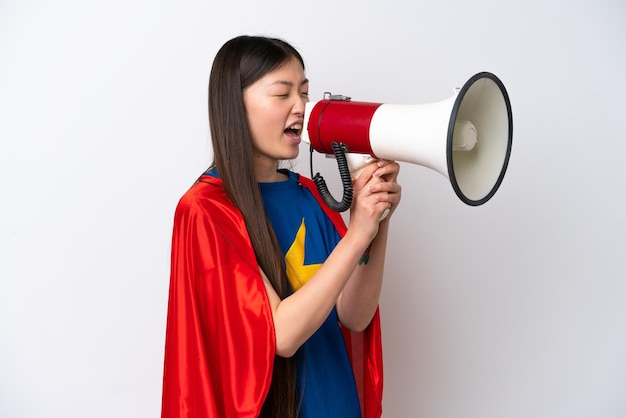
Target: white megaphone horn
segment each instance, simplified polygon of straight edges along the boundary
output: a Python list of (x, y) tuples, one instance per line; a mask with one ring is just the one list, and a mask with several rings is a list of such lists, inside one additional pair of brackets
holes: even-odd
[[(336, 155), (344, 188), (344, 198), (341, 203), (333, 200), (318, 172), (314, 178), (326, 203), (335, 210), (342, 211), (350, 207), (352, 195), (350, 174), (345, 170), (356, 171), (360, 161), (366, 161), (372, 157), (406, 162), (431, 168), (448, 178), (458, 197), (465, 203), (472, 206), (482, 205), (492, 197), (500, 186), (506, 171), (512, 147), (512, 114), (510, 100), (503, 84), (493, 73), (481, 72), (472, 77), (449, 99), (430, 104), (402, 105), (360, 102), (351, 101), (349, 97), (326, 95), (324, 100), (306, 103), (302, 140), (321, 153)], [(346, 162), (345, 152), (352, 154), (362, 154)]]

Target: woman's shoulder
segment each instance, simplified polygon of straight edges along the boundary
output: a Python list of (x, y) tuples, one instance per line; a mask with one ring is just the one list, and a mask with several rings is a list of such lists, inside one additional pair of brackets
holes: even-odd
[(233, 242), (243, 240), (241, 246), (248, 240), (243, 216), (236, 206), (228, 198), (219, 178), (204, 176), (197, 180), (186, 193), (181, 197), (175, 210), (174, 221), (175, 228), (202, 231), (202, 234), (209, 235), (213, 234), (228, 235)]
[(177, 206), (177, 211), (194, 211), (213, 212), (217, 206), (223, 210), (225, 209), (230, 210), (236, 209), (227, 196), (220, 178), (203, 175), (186, 191), (180, 199)]

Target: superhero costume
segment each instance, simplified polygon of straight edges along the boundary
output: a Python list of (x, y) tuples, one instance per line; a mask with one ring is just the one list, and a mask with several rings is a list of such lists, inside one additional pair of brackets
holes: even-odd
[[(180, 200), (175, 216), (172, 246), (171, 278), (168, 309), (163, 386), (162, 417), (257, 417), (269, 389), (275, 352), (275, 339), (271, 309), (242, 215), (226, 196), (219, 178), (203, 175)], [(379, 315), (377, 311), (369, 327), (361, 334), (342, 329), (352, 364), (364, 418), (380, 417), (381, 412), (382, 382), (382, 359)], [(340, 215), (320, 202), (320, 206), (332, 221), (341, 236), (345, 233), (346, 228)], [(297, 180), (319, 200), (319, 196), (312, 181), (299, 176)]]

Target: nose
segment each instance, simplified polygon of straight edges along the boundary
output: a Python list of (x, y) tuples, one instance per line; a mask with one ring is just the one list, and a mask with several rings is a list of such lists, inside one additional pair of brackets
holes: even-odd
[(299, 95), (294, 104), (293, 111), (296, 115), (303, 116), (305, 111), (305, 103), (308, 102), (308, 98), (304, 96)]

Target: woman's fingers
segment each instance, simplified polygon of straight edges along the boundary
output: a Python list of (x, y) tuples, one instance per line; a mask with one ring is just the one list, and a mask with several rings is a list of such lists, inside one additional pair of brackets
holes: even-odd
[(355, 200), (353, 208), (358, 212), (353, 215), (358, 215), (361, 211), (369, 217), (374, 217), (377, 219), (382, 219), (392, 212), (400, 201), (401, 195), (401, 186), (396, 182), (400, 167), (398, 163), (394, 161), (384, 160), (377, 160), (364, 167), (359, 176), (354, 182), (354, 192)]

